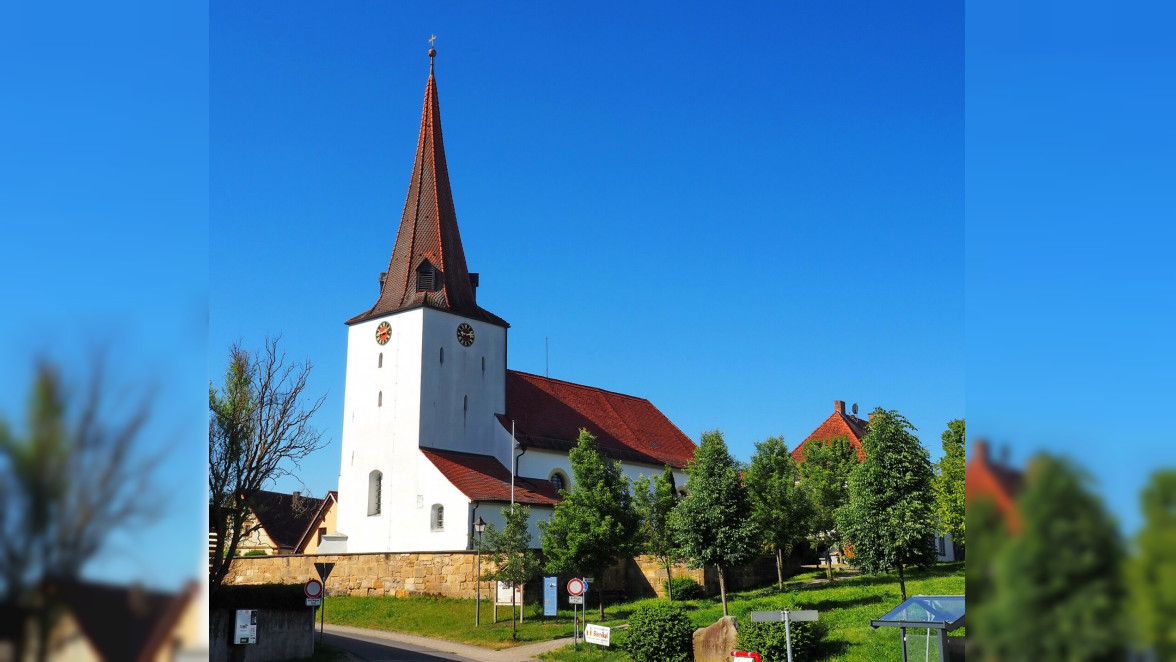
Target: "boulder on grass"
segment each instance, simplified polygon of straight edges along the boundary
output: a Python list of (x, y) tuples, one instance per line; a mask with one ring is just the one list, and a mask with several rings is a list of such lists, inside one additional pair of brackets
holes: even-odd
[(722, 618), (711, 626), (697, 629), (693, 635), (694, 662), (728, 662), (732, 651), (736, 649), (737, 641), (737, 620), (733, 617), (728, 616)]

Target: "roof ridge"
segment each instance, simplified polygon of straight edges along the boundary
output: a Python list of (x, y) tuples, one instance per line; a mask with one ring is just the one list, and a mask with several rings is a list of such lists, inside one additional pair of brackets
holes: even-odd
[(584, 389), (612, 394), (627, 398), (644, 402), (650, 402), (647, 398), (643, 398), (599, 387), (596, 387), (539, 375), (518, 370), (507, 369), (510, 372), (552, 382), (556, 382)]

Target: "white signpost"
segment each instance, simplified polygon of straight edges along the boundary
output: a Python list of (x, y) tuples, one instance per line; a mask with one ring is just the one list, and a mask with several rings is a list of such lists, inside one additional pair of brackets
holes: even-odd
[(593, 643), (605, 646), (610, 646), (610, 640), (611, 628), (609, 627), (592, 624), (587, 624), (584, 633), (585, 641), (589, 643)]
[(790, 622), (818, 621), (818, 610), (784, 610), (782, 611), (754, 611), (750, 614), (752, 622), (784, 622), (786, 630), (787, 662), (793, 662), (790, 633)]
[(573, 626), (573, 637), (574, 649), (578, 650), (579, 630), (579, 619), (577, 615), (577, 605), (584, 605), (584, 594), (587, 589), (587, 585), (584, 580), (577, 578), (573, 578), (567, 582), (567, 588), (569, 595), (569, 602), (573, 607), (573, 613), (574, 619)]

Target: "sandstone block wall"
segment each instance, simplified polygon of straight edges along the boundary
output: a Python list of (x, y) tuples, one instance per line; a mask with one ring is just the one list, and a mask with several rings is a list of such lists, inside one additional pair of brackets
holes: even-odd
[[(336, 564), (326, 584), (327, 595), (378, 596), (429, 596), (473, 599), (476, 593), (477, 553), (470, 551), (455, 552), (269, 556), (235, 558), (231, 565), (225, 584), (299, 584), (318, 576), (313, 563), (324, 562)], [(664, 598), (665, 569), (656, 558), (644, 555), (619, 562), (598, 578), (592, 590), (621, 591), (630, 599), (656, 595)], [(775, 581), (774, 557), (764, 556), (747, 566), (728, 570), (726, 576), (728, 591), (761, 586)], [(718, 576), (715, 568), (690, 569), (682, 562), (673, 568), (673, 577), (689, 577), (703, 585), (707, 593), (713, 595), (719, 593)], [(526, 587), (527, 600), (541, 599), (541, 583), (536, 581)], [(482, 598), (493, 595), (494, 582), (482, 582)], [(482, 558), (482, 573), (490, 569), (490, 564)], [(560, 587), (570, 577), (560, 576)], [(561, 607), (566, 598), (561, 589)]]

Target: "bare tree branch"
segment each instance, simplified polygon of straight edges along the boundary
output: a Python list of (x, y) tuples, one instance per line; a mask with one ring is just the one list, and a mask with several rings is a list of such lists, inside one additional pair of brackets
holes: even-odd
[(301, 460), (325, 445), (321, 434), (310, 422), (325, 400), (325, 395), (312, 400), (306, 391), (312, 365), (309, 361), (288, 363), (285, 355), (278, 350), (279, 338), (267, 338), (261, 352), (251, 354), (237, 343), (230, 348), (228, 366), (222, 387), (209, 386), (209, 520), (214, 542), (209, 562), (210, 590), (215, 591), (229, 571), (230, 564), (240, 543), (249, 533), (246, 526), (251, 498), (268, 483), (280, 477), (292, 474), (291, 467), (298, 467)]

